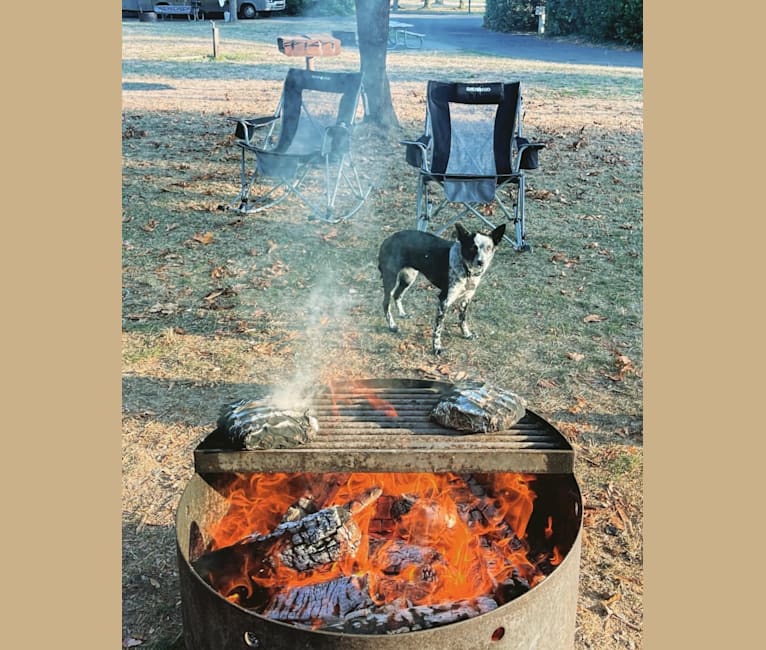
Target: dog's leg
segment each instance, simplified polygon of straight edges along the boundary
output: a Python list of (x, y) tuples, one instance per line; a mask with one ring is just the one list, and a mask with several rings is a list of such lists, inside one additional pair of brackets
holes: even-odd
[(439, 296), (439, 303), (433, 331), (433, 352), (438, 355), (442, 353), (443, 349), (441, 341), (441, 334), (445, 317), (448, 310), (463, 294), (462, 290), (453, 286), (447, 291), (442, 291)]
[(474, 292), (472, 291), (466, 293), (463, 299), (461, 300), (459, 308), (459, 322), (462, 334), (464, 338), (471, 339), (476, 338), (476, 336), (469, 328), (467, 320), (467, 313), (469, 305), (473, 297)]
[(395, 284), (395, 279), (392, 279), (389, 275), (384, 273), (383, 276), (384, 294), (383, 307), (385, 317), (388, 328), (393, 332), (397, 332), (398, 328), (391, 312), (390, 303)]
[(439, 304), (433, 330), (432, 339), (433, 353), (437, 355), (441, 354), (443, 350), (441, 339), (441, 334), (443, 326), (443, 323), (447, 308), (446, 300), (439, 299)]
[(393, 297), (400, 317), (406, 318), (407, 316), (402, 304), (402, 298), (404, 294), (412, 285), (415, 281), (418, 275), (418, 271), (409, 267), (401, 270), (398, 275), (398, 283), (393, 293)]

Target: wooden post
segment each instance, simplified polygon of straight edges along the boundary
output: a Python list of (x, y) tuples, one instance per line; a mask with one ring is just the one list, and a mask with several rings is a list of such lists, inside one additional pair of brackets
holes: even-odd
[(219, 31), (217, 26), (216, 26), (214, 21), (211, 21), (212, 30), (213, 46), (213, 58), (216, 58), (219, 48)]

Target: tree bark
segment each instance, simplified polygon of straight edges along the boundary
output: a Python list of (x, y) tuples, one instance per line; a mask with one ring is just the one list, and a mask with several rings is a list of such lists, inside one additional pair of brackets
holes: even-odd
[(361, 69), (363, 85), (366, 98), (365, 107), (365, 122), (370, 122), (387, 129), (398, 125), (398, 120), (394, 111), (386, 67), (389, 17), (390, 13), (389, 0), (355, 0)]

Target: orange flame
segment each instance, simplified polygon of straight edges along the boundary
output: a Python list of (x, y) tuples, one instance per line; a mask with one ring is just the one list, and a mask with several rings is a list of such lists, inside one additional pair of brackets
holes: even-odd
[[(379, 411), (392, 418), (398, 417), (398, 413), (393, 405), (380, 397), (370, 388), (365, 386), (360, 383), (351, 381), (349, 384), (351, 395), (361, 397), (367, 401), (374, 410)], [(335, 389), (333, 382), (329, 381), (327, 384), (329, 388), (333, 414), (337, 416), (340, 410), (338, 404), (339, 397)], [(347, 403), (353, 402), (350, 398), (344, 398)]]
[[(341, 555), (337, 561), (306, 572), (299, 572), (271, 558), (267, 569), (247, 563), (240, 575), (227, 576), (227, 582), (215, 584), (222, 595), (236, 602), (249, 599), (256, 591), (274, 594), (344, 576), (367, 574), (370, 597), (378, 604), (404, 599), (416, 605), (471, 599), (494, 593), (513, 573), (533, 587), (545, 577), (539, 565), (546, 560), (553, 567), (562, 561), (561, 552), (555, 546), (550, 554), (532, 561), (525, 537), (536, 496), (531, 487), (535, 476), (512, 473), (489, 474), (485, 483), (469, 485), (457, 474), (395, 473), (315, 474), (277, 474), (239, 475), (225, 491), (230, 510), (209, 532), (212, 538), (209, 551), (231, 546), (251, 534), (268, 534), (277, 527), (288, 508), (303, 496), (313, 495), (317, 509), (343, 505), (358, 498), (365, 491), (379, 486), (383, 493), (374, 504), (352, 514), (351, 521), (361, 534), (358, 546)], [(548, 518), (545, 537), (552, 536), (552, 518)]]

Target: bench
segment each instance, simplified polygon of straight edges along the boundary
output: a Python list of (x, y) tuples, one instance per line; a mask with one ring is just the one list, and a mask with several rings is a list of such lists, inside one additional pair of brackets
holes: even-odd
[[(392, 26), (389, 31), (389, 49), (395, 48), (400, 45), (402, 45), (406, 48), (422, 48), (425, 34), (414, 32), (402, 27)], [(416, 40), (417, 44), (412, 43)]]
[(166, 16), (182, 15), (186, 15), (188, 20), (200, 20), (200, 3), (194, 3), (186, 5), (162, 4), (154, 5), (153, 10), (157, 14), (164, 20)]
[(425, 39), (425, 34), (404, 30), (404, 43), (405, 47), (415, 47), (417, 46), (412, 45), (412, 46), (408, 45), (408, 37), (410, 40), (415, 39), (418, 41), (417, 48), (422, 48), (423, 42), (424, 37)]

